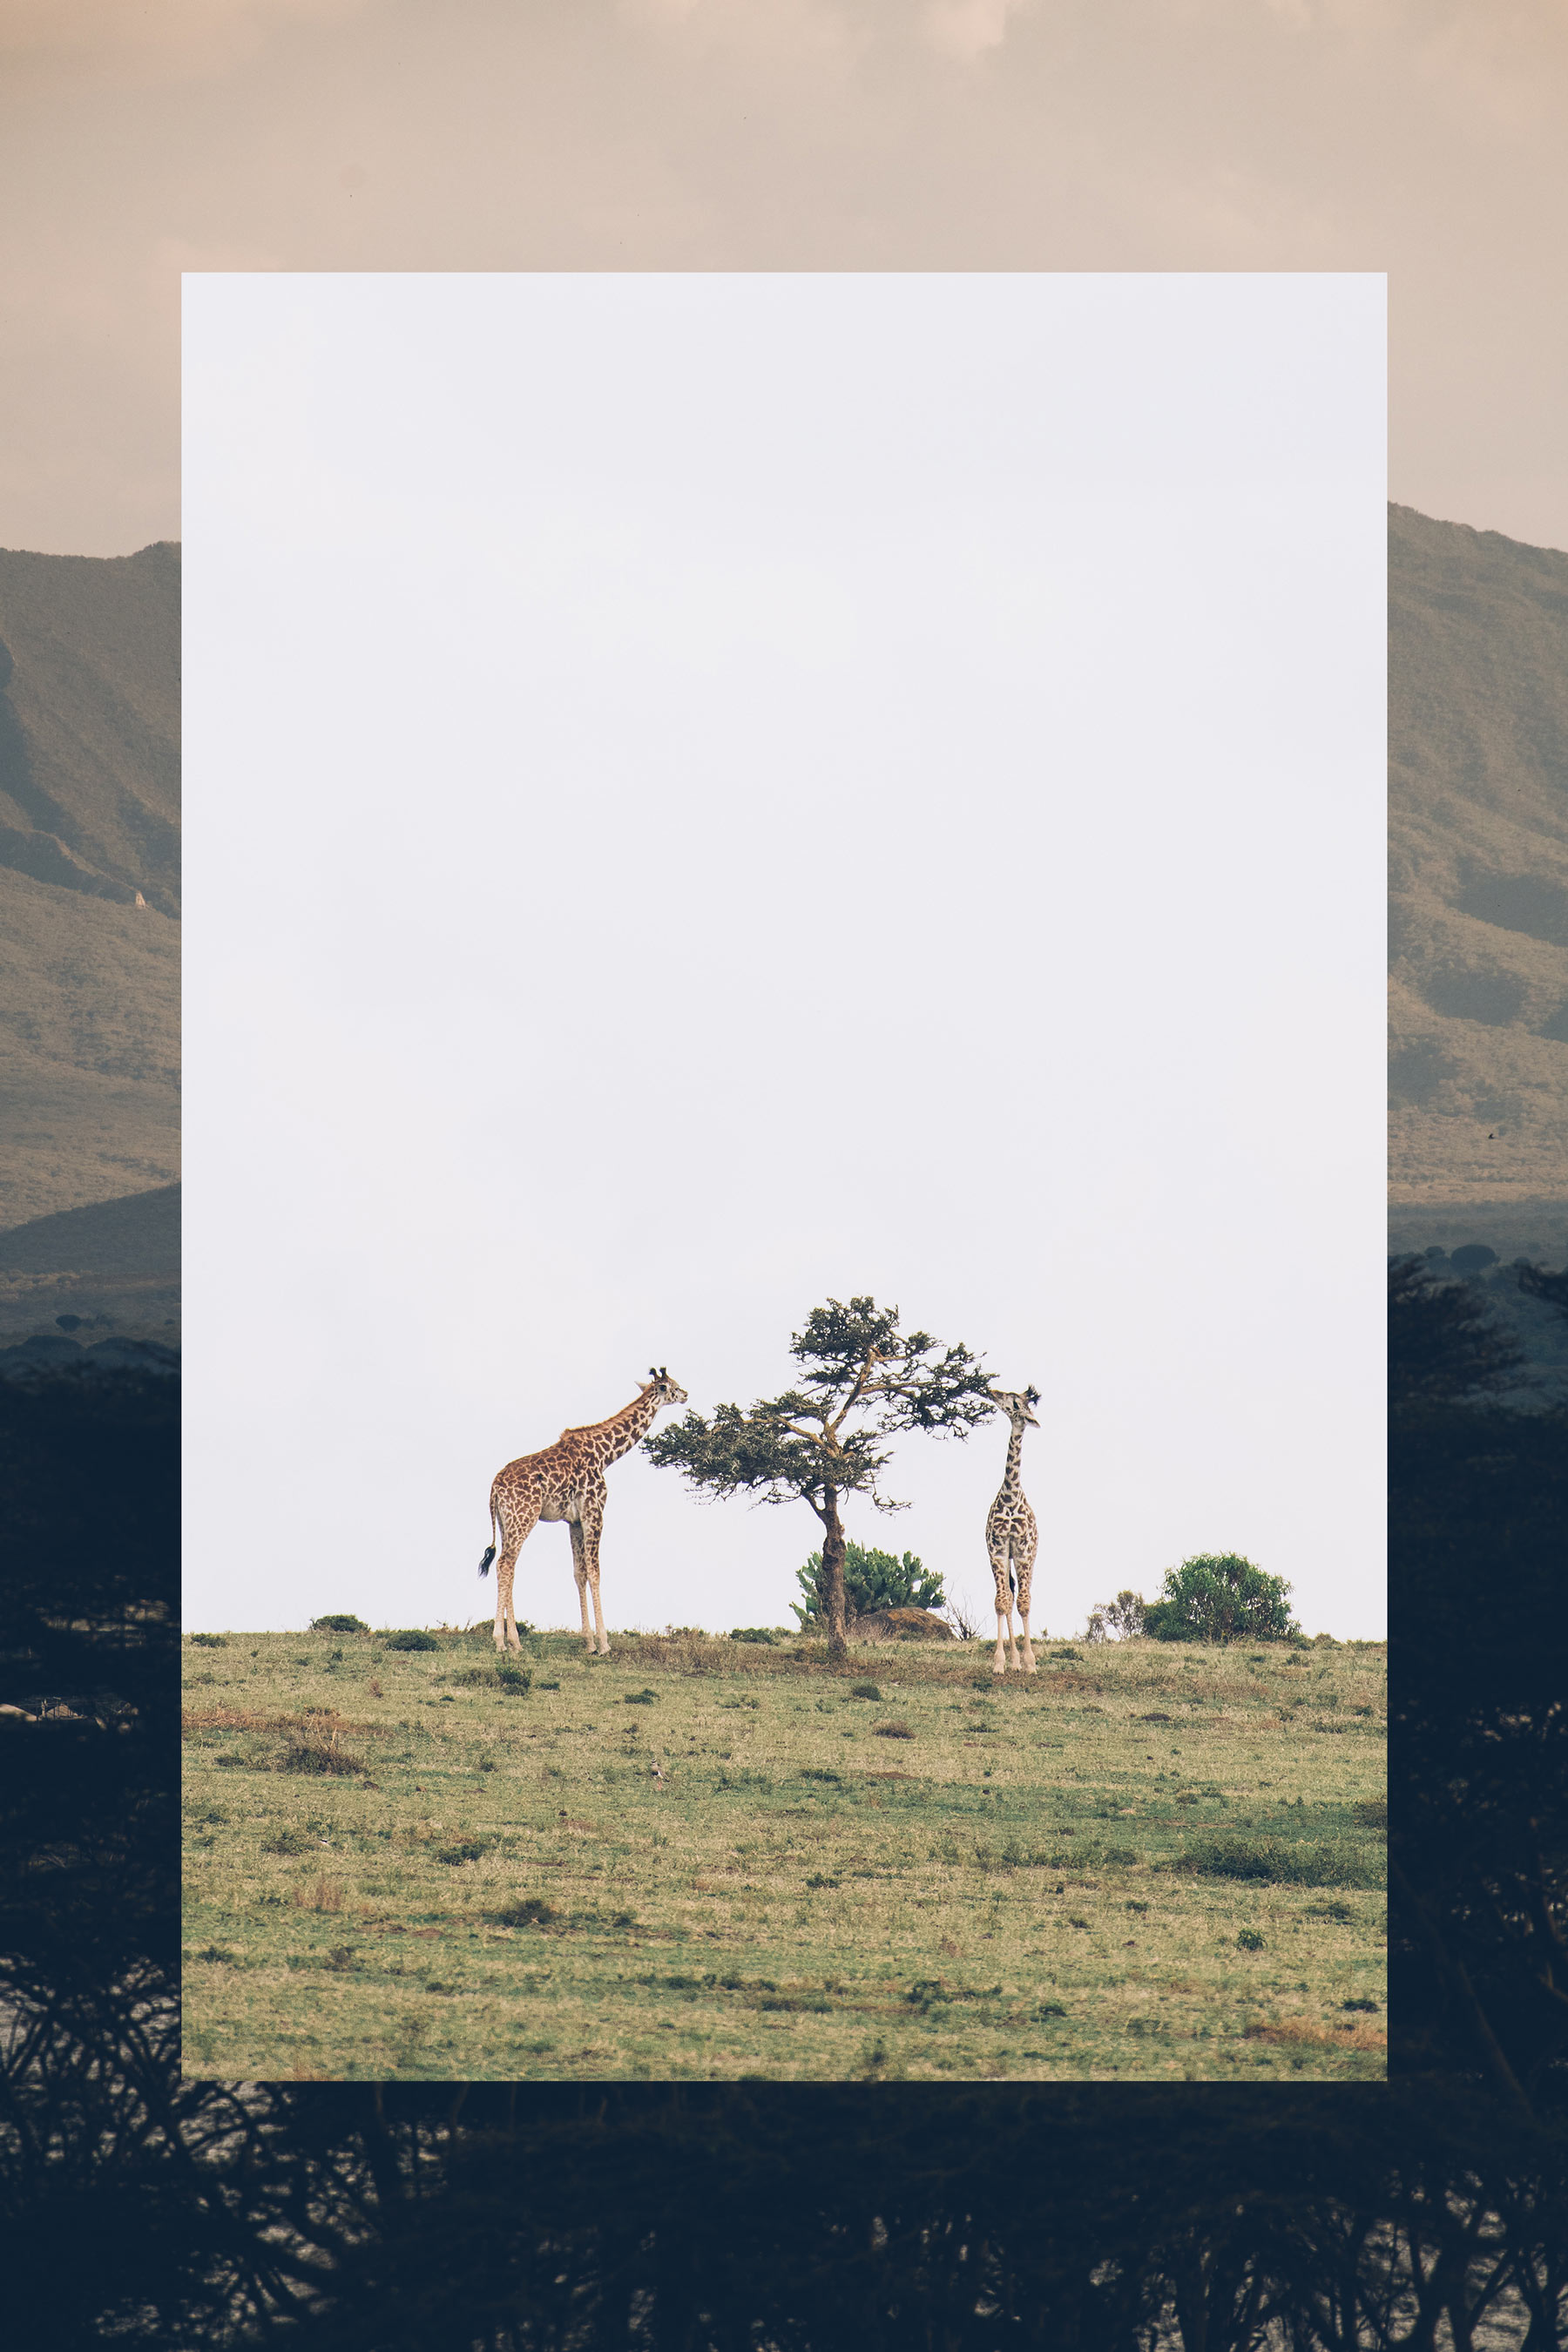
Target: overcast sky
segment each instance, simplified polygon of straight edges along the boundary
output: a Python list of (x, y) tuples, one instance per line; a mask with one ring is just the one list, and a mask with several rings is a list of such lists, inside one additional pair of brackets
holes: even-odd
[(1392, 495), (1429, 513), (1568, 548), (1568, 305), (1562, 298), (1562, 227), (1568, 215), (1568, 10), (1552, 0), (0, 0), (0, 312), (8, 362), (0, 382), (0, 543), (107, 555), (178, 533), (177, 308), (180, 270), (1387, 270), (1392, 281)]
[[(1200, 1550), (1239, 1550), (1291, 1581), (1308, 1631), (1381, 1632), (1384, 286), (1373, 276), (197, 276), (187, 297), (188, 1623), (282, 1628), (341, 1608), (382, 1623), (464, 1622), (490, 1604), (476, 1571), (499, 1466), (628, 1402), (649, 1363), (668, 1364), (702, 1412), (788, 1384), (788, 1339), (817, 1302), (867, 1292), (1043, 1396), (1023, 1465), (1042, 1531), (1036, 1625), (1071, 1633), (1093, 1603)], [(780, 1622), (818, 1528), (806, 1507), (708, 1507), (637, 1457), (612, 1472), (603, 1583), (609, 1624)], [(853, 1537), (916, 1551), (972, 1604), (989, 1605), (982, 1527), (1006, 1452), (994, 1422), (963, 1445), (903, 1441), (889, 1485), (907, 1513), (847, 1512)], [(576, 1613), (565, 1529), (544, 1527), (522, 1555), (519, 1616), (562, 1624)]]

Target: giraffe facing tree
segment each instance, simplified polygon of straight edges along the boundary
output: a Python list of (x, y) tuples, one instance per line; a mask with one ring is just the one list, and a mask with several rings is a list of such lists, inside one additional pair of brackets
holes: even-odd
[[(1020, 1469), (1023, 1428), (1039, 1425), (1030, 1407), (1039, 1401), (1039, 1392), (1031, 1386), (1023, 1392), (990, 1391), (993, 1400), (1008, 1417), (1011, 1430), (1005, 1478), (986, 1518), (985, 1538), (994, 1580), (997, 1635), (993, 1671), (998, 1675), (1011, 1668), (1035, 1674), (1037, 1670), (1030, 1641), (1031, 1583), (1037, 1543), (1037, 1520), (1022, 1490)], [(1021, 1659), (1013, 1631), (1014, 1591), (1021, 1627)]]
[[(521, 1547), (541, 1519), (568, 1523), (586, 1649), (603, 1655), (609, 1652), (600, 1601), (599, 1545), (606, 1496), (605, 1470), (642, 1439), (661, 1409), (688, 1402), (686, 1393), (662, 1368), (658, 1368), (631, 1403), (603, 1423), (565, 1429), (552, 1446), (508, 1464), (494, 1478), (490, 1494), (492, 1541), (479, 1563), (479, 1575), (486, 1576), (500, 1549), (494, 1639), (497, 1650), (521, 1648), (513, 1605), (514, 1571)], [(594, 1627), (588, 1617), (591, 1588)]]

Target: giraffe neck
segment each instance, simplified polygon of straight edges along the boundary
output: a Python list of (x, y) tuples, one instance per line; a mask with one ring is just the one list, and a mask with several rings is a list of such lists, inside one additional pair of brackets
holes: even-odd
[(651, 1390), (640, 1396), (621, 1412), (595, 1428), (594, 1451), (602, 1464), (617, 1461), (637, 1444), (651, 1424), (659, 1408), (657, 1393)]
[(1012, 1424), (1003, 1491), (1014, 1494), (1021, 1494), (1021, 1452), (1023, 1426), (1020, 1422)]

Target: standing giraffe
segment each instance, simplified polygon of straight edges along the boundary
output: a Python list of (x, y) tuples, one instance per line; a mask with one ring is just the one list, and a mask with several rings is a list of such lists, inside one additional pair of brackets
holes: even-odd
[[(540, 1520), (565, 1520), (569, 1525), (585, 1643), (591, 1654), (596, 1643), (589, 1623), (588, 1591), (591, 1584), (598, 1654), (609, 1654), (600, 1602), (599, 1544), (606, 1495), (605, 1470), (638, 1443), (664, 1406), (687, 1402), (687, 1394), (661, 1368), (654, 1370), (634, 1402), (603, 1423), (564, 1430), (553, 1445), (509, 1464), (495, 1476), (490, 1494), (491, 1528), (500, 1547), (494, 1637), (496, 1649), (521, 1649), (513, 1606), (513, 1573), (521, 1545)], [(479, 1575), (486, 1575), (497, 1554), (497, 1543), (491, 1542), (479, 1563)]]
[(986, 1544), (994, 1580), (997, 1636), (993, 1672), (999, 1674), (1021, 1664), (1012, 1626), (1015, 1581), (1018, 1616), (1022, 1625), (1022, 1668), (1032, 1675), (1037, 1671), (1029, 1635), (1031, 1580), (1037, 1542), (1037, 1520), (1022, 1490), (1020, 1474), (1022, 1433), (1025, 1426), (1039, 1426), (1030, 1406), (1039, 1401), (1039, 1392), (1031, 1386), (1023, 1393), (991, 1391), (993, 1400), (1009, 1417), (1011, 1431), (1005, 1479), (986, 1517)]

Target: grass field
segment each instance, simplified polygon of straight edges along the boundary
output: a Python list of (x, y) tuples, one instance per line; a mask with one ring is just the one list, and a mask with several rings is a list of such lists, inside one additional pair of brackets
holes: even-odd
[(829, 1672), (821, 1645), (741, 1643), (702, 1635), (616, 1636), (608, 1659), (586, 1661), (577, 1635), (528, 1635), (517, 1680), (500, 1681), (489, 1631), (441, 1634), (436, 1652), (389, 1650), (385, 1635), (232, 1635), (186, 1640), (185, 2069), (222, 2078), (415, 2079), (1381, 2079), (1385, 2070), (1384, 1841), (1384, 1650), (1381, 1644), (1215, 1649), (1143, 1643), (1041, 1648), (1038, 1677), (992, 1677), (989, 1643), (858, 1651), (848, 1673)]

